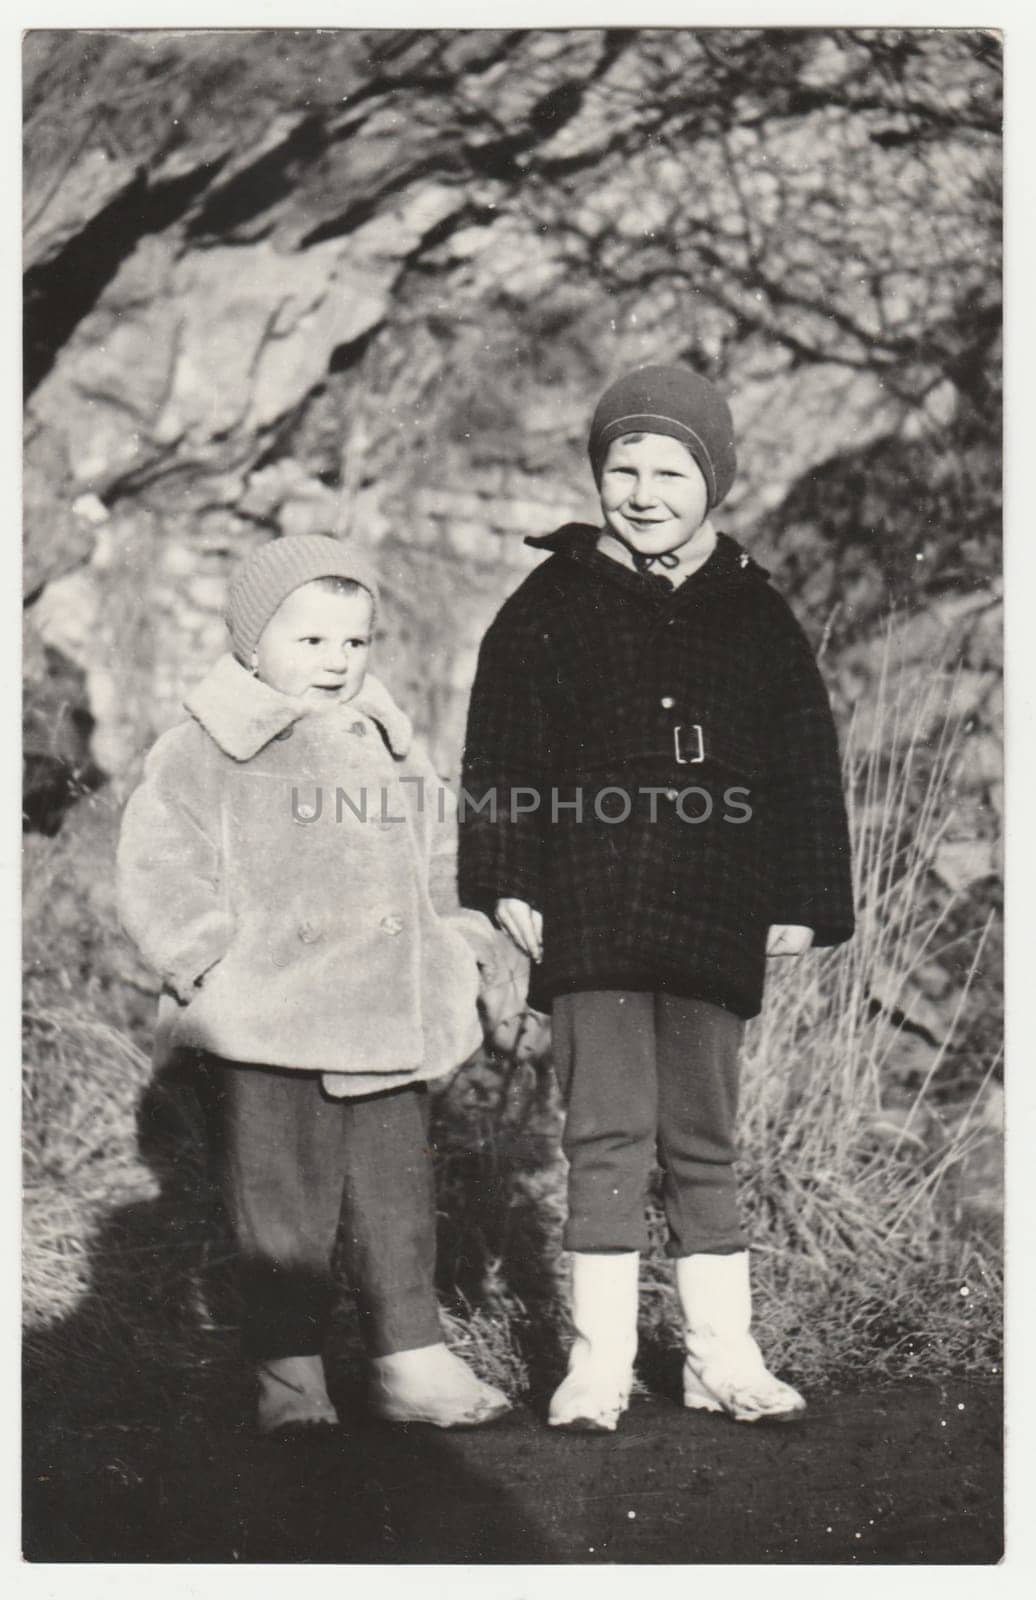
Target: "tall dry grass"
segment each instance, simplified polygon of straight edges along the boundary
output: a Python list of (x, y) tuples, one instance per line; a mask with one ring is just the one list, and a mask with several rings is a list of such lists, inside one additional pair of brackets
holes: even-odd
[[(996, 914), (943, 887), (932, 870), (940, 844), (952, 826), (958, 775), (966, 754), (963, 717), (955, 708), (954, 673), (933, 671), (921, 696), (897, 668), (894, 640), (888, 640), (875, 696), (849, 726), (844, 763), (853, 852), (858, 929), (849, 944), (800, 962), (771, 962), (765, 1010), (749, 1031), (745, 1052), (742, 1127), (745, 1207), (750, 1220), (760, 1318), (773, 1352), (805, 1380), (871, 1371), (895, 1374), (997, 1369), (1000, 1358), (1000, 1245), (998, 1225), (968, 1208), (971, 1159), (999, 1139), (987, 1115), (988, 1087), (1001, 1061), (1000, 1018), (992, 1015), (984, 1057), (961, 1064), (956, 1054)], [(925, 1037), (910, 1021), (921, 969), (951, 954), (963, 976), (937, 1038)], [(947, 1103), (942, 1086), (946, 1080), (970, 1082), (970, 1095)]]

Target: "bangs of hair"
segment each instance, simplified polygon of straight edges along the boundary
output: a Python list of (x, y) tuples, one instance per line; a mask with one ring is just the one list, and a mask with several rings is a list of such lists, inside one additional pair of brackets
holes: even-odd
[(668, 439), (679, 446), (689, 461), (700, 467), (693, 450), (687, 442), (673, 434), (652, 433), (648, 430), (626, 433), (610, 440), (603, 454), (599, 459), (599, 466), (603, 469), (610, 451), (617, 447), (639, 444), (652, 437), (660, 437)]

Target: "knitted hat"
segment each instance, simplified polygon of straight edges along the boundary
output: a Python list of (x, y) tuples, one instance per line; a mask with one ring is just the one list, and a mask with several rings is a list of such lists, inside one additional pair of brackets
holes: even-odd
[(621, 378), (606, 391), (596, 407), (590, 429), (589, 452), (595, 479), (599, 484), (607, 447), (616, 439), (629, 433), (656, 433), (674, 437), (689, 449), (706, 479), (709, 509), (723, 501), (732, 484), (736, 469), (733, 420), (728, 405), (716, 388), (707, 380), (684, 366), (644, 366)]
[(246, 558), (232, 573), (223, 612), (237, 659), (247, 666), (268, 621), (288, 595), (304, 584), (323, 577), (338, 577), (356, 582), (370, 593), (376, 610), (378, 602), (377, 582), (372, 564), (362, 552), (340, 539), (323, 535), (298, 535), (272, 539)]

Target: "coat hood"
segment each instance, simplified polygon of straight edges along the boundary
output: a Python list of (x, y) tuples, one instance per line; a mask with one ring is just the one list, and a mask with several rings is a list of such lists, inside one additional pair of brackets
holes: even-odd
[[(312, 714), (312, 705), (303, 699), (282, 694), (252, 675), (233, 655), (223, 655), (183, 701), (186, 709), (225, 753), (238, 762), (248, 761), (279, 734), (303, 717)], [(368, 674), (357, 696), (346, 704), (375, 721), (381, 727), (393, 756), (402, 757), (408, 753), (413, 737), (412, 724), (377, 677)]]

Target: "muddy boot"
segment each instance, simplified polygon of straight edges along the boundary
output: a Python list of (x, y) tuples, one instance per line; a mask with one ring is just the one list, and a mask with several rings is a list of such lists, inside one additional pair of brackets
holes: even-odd
[(285, 1431), (334, 1427), (339, 1419), (327, 1393), (322, 1359), (318, 1354), (280, 1358), (263, 1362), (257, 1368), (259, 1388), (258, 1426), (260, 1433), (269, 1434)]
[(550, 1401), (548, 1425), (577, 1431), (612, 1432), (628, 1406), (637, 1341), (638, 1276), (639, 1256), (635, 1251), (618, 1254), (572, 1254), (571, 1316), (576, 1335), (570, 1352), (568, 1374)]
[(805, 1401), (798, 1392), (769, 1373), (758, 1346), (750, 1334), (751, 1302), (747, 1251), (730, 1254), (698, 1254), (676, 1260), (676, 1283), (684, 1319), (686, 1356), (683, 1375), (684, 1405), (689, 1408), (725, 1412), (737, 1421), (793, 1421), (805, 1411)]
[(440, 1343), (433, 1345), (374, 1358), (370, 1396), (372, 1411), (383, 1420), (398, 1422), (421, 1422), (442, 1428), (473, 1427), (494, 1421), (511, 1409), (510, 1402), (501, 1391), (477, 1378), (461, 1359)]

